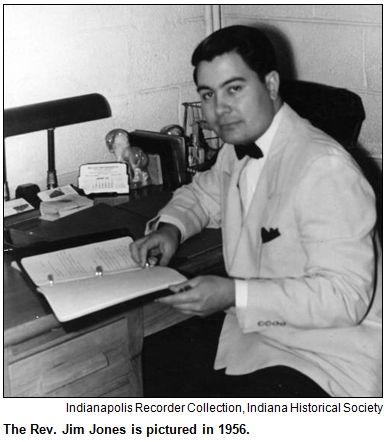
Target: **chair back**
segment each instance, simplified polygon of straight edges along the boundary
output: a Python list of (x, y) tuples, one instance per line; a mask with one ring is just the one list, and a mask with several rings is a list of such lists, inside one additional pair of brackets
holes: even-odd
[(284, 82), (281, 86), (280, 90), (282, 98), (301, 116), (307, 119), (315, 126), (327, 133), (346, 148), (351, 149), (356, 147), (362, 124), (365, 119), (365, 113), (361, 98), (356, 94), (346, 89), (329, 86), (322, 84), (296, 80)]

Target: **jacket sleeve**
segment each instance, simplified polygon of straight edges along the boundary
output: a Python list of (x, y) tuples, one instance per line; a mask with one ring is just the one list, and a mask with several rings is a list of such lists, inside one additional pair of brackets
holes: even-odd
[(221, 172), (220, 159), (222, 151), (220, 152), (219, 157), (214, 166), (209, 170), (195, 175), (191, 183), (176, 190), (171, 201), (160, 211), (156, 219), (149, 222), (150, 229), (146, 230), (153, 230), (159, 222), (166, 222), (177, 225), (181, 232), (181, 242), (198, 233), (205, 227), (218, 228), (221, 226), (220, 180)]
[(259, 331), (273, 325), (288, 326), (298, 328), (309, 328), (348, 327), (359, 323), (364, 317), (370, 305), (374, 289), (375, 256), (374, 247), (374, 227), (376, 219), (374, 194), (370, 186), (356, 166), (347, 158), (335, 155), (324, 155), (315, 160), (305, 171), (299, 182), (294, 198), (294, 212), (300, 241), (306, 257), (303, 276), (266, 279), (252, 279), (248, 281), (248, 300), (246, 310), (237, 312), (240, 325), (244, 332)]

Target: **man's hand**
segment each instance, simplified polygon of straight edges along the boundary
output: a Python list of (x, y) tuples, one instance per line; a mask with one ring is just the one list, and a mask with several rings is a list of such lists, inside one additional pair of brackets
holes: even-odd
[(133, 259), (142, 267), (144, 267), (149, 257), (161, 256), (159, 265), (166, 266), (178, 248), (180, 233), (178, 228), (174, 225), (164, 223), (166, 224), (161, 224), (157, 231), (150, 233), (150, 234), (139, 239), (130, 244), (130, 249)]
[(225, 310), (235, 305), (235, 284), (233, 279), (209, 275), (197, 277), (187, 282), (169, 287), (175, 294), (156, 300), (158, 302), (170, 305), (183, 313), (201, 316), (206, 316), (216, 312)]

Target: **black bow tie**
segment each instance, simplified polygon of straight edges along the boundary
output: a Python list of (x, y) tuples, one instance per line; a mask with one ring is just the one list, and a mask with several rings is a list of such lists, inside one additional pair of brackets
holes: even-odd
[(248, 143), (250, 144), (242, 145), (236, 145), (234, 146), (236, 155), (240, 161), (243, 157), (247, 155), (252, 158), (258, 159), (263, 157), (263, 153), (259, 147), (254, 143)]

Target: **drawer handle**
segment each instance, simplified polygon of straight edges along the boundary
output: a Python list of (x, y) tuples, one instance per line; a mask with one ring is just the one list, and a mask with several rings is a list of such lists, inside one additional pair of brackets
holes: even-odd
[(74, 359), (72, 359), (68, 362), (58, 365), (42, 375), (41, 380), (41, 388), (44, 393), (49, 393), (57, 389), (65, 386), (100, 370), (106, 368), (109, 364), (106, 356), (102, 353), (98, 353), (94, 354), (86, 354)]

